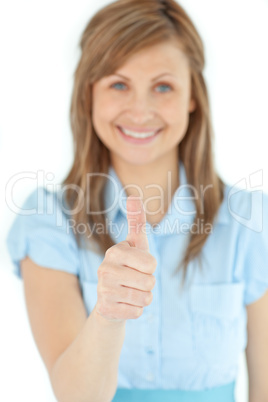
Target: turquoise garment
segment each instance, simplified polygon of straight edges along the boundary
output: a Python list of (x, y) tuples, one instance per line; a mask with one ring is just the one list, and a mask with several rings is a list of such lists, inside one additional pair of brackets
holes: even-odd
[[(268, 288), (268, 195), (257, 191), (240, 190), (234, 186), (226, 185), (224, 199), (215, 219), (213, 228), (202, 250), (203, 266), (200, 272), (197, 259), (190, 262), (187, 269), (186, 287), (180, 294), (179, 289), (183, 272), (173, 273), (186, 248), (191, 230), (197, 229), (192, 225), (195, 214), (194, 202), (188, 186), (184, 165), (180, 161), (179, 168), (180, 185), (170, 200), (169, 209), (159, 224), (153, 227), (146, 223), (150, 252), (157, 259), (157, 267), (154, 273), (156, 278), (152, 303), (145, 307), (141, 317), (126, 321), (126, 334), (119, 361), (118, 388), (128, 389), (203, 391), (236, 381), (240, 356), (247, 346), (247, 319), (246, 306), (260, 298)], [(27, 214), (17, 215), (7, 235), (7, 245), (13, 265), (15, 276), (21, 278), (19, 261), (27, 255), (40, 266), (67, 272), (78, 277), (86, 310), (89, 315), (97, 300), (98, 267), (102, 263), (104, 255), (77, 246), (74, 236), (76, 230), (82, 233), (83, 227), (75, 227), (61, 201), (62, 193), (49, 191), (40, 186), (27, 197), (22, 207)], [(128, 232), (126, 213), (126, 194), (114, 169), (110, 167), (108, 179), (105, 189), (105, 200), (106, 214), (109, 231), (116, 244), (125, 240)], [(205, 230), (200, 221), (199, 230)]]
[(234, 396), (235, 382), (231, 382), (233, 383), (228, 384), (208, 390), (200, 391), (192, 391), (170, 390), (138, 390), (136, 389), (132, 390), (118, 389), (112, 402), (235, 402)]

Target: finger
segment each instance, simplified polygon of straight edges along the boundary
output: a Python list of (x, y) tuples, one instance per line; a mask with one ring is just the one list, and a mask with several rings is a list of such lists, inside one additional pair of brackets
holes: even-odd
[(136, 270), (127, 266), (123, 266), (112, 263), (111, 265), (109, 262), (109, 273), (112, 274), (108, 277), (104, 276), (101, 280), (103, 286), (118, 286), (118, 285), (136, 289), (144, 291), (150, 291), (154, 288), (156, 279), (154, 275), (145, 273), (139, 271), (138, 276)]
[(157, 262), (155, 258), (151, 254), (151, 253), (145, 250), (139, 249), (134, 246), (130, 246), (129, 241), (124, 241), (118, 244), (117, 248), (114, 248), (114, 252), (111, 252), (105, 262), (112, 263), (118, 266), (122, 266), (131, 268), (132, 270), (136, 270), (140, 272), (144, 273), (148, 275), (153, 274), (156, 268)]
[(144, 208), (143, 203), (140, 197), (128, 196), (126, 205), (127, 209), (128, 230), (128, 234), (126, 238), (130, 245), (141, 249), (149, 251), (149, 244), (146, 232), (146, 216)]

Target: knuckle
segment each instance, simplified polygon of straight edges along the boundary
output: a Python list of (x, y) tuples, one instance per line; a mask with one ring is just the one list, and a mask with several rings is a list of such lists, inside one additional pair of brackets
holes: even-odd
[(148, 271), (151, 273), (153, 273), (155, 270), (157, 266), (157, 261), (155, 257), (149, 253), (147, 255), (146, 253), (145, 261), (147, 268), (148, 266)]
[(150, 282), (149, 287), (151, 291), (154, 287), (156, 282), (156, 280), (155, 276), (151, 275), (151, 277), (149, 279)]
[(148, 277), (146, 283), (146, 287), (148, 290), (152, 290), (154, 286), (156, 281), (155, 276), (152, 275)]
[(145, 252), (144, 255), (144, 261), (146, 265), (150, 266), (152, 262), (152, 257), (150, 253), (149, 252)]
[(109, 248), (108, 248), (105, 253), (105, 257), (109, 257), (112, 252), (113, 246)]
[(129, 242), (125, 240), (126, 241), (122, 241), (116, 245), (118, 246), (118, 247), (125, 250), (126, 249), (128, 249), (129, 251), (130, 245), (129, 247)]
[(148, 276), (148, 278), (146, 278), (146, 280), (145, 285), (146, 289), (151, 290), (154, 284), (153, 285), (153, 281), (152, 277)]
[(137, 307), (135, 310), (135, 317), (137, 318), (141, 316), (143, 312), (143, 308), (141, 307)]
[(146, 295), (145, 300), (146, 305), (148, 305), (152, 302), (153, 296), (153, 295), (150, 291), (150, 293)]
[(151, 255), (150, 264), (150, 265), (152, 272), (154, 272), (157, 266), (157, 261), (155, 257)]
[(105, 258), (107, 257), (108, 259), (112, 259), (116, 258), (118, 254), (116, 253), (118, 253), (117, 249), (118, 249), (115, 245), (106, 250), (105, 254)]

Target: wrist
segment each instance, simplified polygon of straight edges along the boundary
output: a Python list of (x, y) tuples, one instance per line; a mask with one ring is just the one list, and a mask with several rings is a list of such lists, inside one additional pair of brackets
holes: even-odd
[(112, 319), (111, 320), (101, 315), (97, 310), (96, 305), (95, 306), (90, 315), (96, 324), (102, 327), (103, 328), (116, 328), (114, 329), (125, 327), (125, 324), (126, 320), (122, 320)]

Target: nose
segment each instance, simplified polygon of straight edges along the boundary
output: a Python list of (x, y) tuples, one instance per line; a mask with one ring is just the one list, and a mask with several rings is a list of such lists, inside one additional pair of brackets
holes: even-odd
[(154, 116), (153, 103), (149, 95), (141, 91), (142, 92), (137, 92), (133, 93), (126, 105), (127, 109), (127, 114), (129, 118), (134, 122), (132, 123), (138, 123), (136, 124), (141, 125), (145, 122), (149, 120)]

